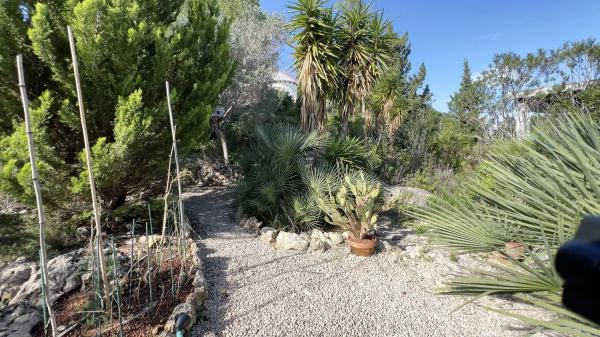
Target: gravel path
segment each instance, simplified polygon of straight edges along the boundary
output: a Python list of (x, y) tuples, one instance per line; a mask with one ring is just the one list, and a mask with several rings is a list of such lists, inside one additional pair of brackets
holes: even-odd
[[(517, 321), (497, 315), (475, 305), (469, 305), (457, 312), (450, 312), (463, 302), (461, 298), (434, 295), (432, 292), (447, 272), (446, 264), (434, 259), (401, 260), (395, 252), (380, 253), (367, 259), (350, 255), (347, 248), (337, 248), (324, 253), (313, 253), (275, 250), (234, 224), (231, 192), (225, 189), (205, 189), (198, 192), (186, 193), (186, 212), (202, 238), (205, 273), (209, 288), (209, 294), (201, 320), (193, 329), (192, 336), (476, 336), (519, 336), (530, 330)], [(494, 299), (494, 306), (515, 306), (512, 302)]]

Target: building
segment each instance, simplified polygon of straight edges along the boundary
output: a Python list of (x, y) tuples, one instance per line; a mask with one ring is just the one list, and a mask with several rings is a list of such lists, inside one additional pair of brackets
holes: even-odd
[(273, 81), (271, 87), (277, 90), (285, 92), (291, 96), (295, 101), (297, 98), (297, 80), (291, 75), (287, 73), (282, 71), (277, 71), (273, 76)]
[(530, 124), (531, 116), (538, 114), (542, 115), (548, 112), (548, 109), (556, 99), (556, 93), (576, 95), (590, 86), (597, 83), (596, 81), (586, 81), (584, 82), (572, 83), (563, 85), (542, 87), (531, 90), (520, 92), (517, 97), (516, 133), (516, 137), (520, 139), (524, 138), (530, 133)]

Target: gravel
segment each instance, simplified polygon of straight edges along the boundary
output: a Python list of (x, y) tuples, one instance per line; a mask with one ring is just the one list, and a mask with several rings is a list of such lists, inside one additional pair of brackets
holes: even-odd
[[(229, 190), (221, 188), (206, 189), (186, 194), (186, 212), (202, 238), (201, 243), (205, 276), (208, 282), (209, 295), (199, 322), (192, 330), (192, 336), (479, 336), (522, 336), (531, 329), (520, 322), (488, 311), (472, 303), (456, 312), (451, 312), (464, 302), (463, 298), (435, 295), (434, 291), (452, 269), (452, 262), (433, 258), (403, 259), (399, 251), (386, 251), (367, 258), (354, 257), (345, 246), (320, 253), (276, 250), (236, 225), (233, 216), (233, 196)], [(503, 308), (519, 308), (522, 314), (534, 314), (532, 307), (497, 298), (482, 300), (480, 304)]]

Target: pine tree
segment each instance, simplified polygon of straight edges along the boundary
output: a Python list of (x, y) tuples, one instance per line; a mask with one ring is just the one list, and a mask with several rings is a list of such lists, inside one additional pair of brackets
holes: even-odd
[[(86, 0), (77, 2), (69, 1), (37, 2), (27, 17), (30, 21), (28, 32), (30, 44), (22, 47), (29, 50), (49, 74), (39, 85), (43, 90), (32, 102), (32, 119), (39, 151), (40, 174), (50, 206), (64, 208), (74, 199), (87, 198), (88, 185), (84, 166), (83, 149), (70, 56), (65, 26), (72, 26), (76, 40), (89, 134), (92, 147), (97, 188), (104, 206), (113, 210), (121, 205), (132, 191), (149, 188), (165, 167), (170, 145), (164, 81), (170, 81), (180, 149), (186, 151), (196, 148), (205, 141), (209, 131), (209, 118), (220, 94), (229, 82), (235, 63), (229, 58), (228, 39), (229, 21), (222, 18), (215, 0), (186, 0), (172, 1), (150, 0)], [(26, 162), (26, 145), (23, 141), (22, 124), (16, 124), (15, 132), (0, 139), (0, 188), (27, 202), (32, 197)], [(0, 27), (6, 27), (6, 17), (0, 17)]]
[(468, 60), (465, 59), (463, 65), (463, 73), (459, 91), (453, 94), (448, 104), (449, 112), (456, 117), (463, 130), (476, 136), (482, 136), (482, 129), (480, 116), (484, 108), (484, 94), (480, 83), (473, 80)]

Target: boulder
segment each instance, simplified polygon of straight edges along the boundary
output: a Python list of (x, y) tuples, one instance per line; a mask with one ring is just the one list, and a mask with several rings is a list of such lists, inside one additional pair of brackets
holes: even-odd
[(270, 244), (275, 243), (278, 233), (278, 232), (275, 228), (271, 227), (264, 227), (260, 229), (260, 240), (266, 243)]
[(406, 204), (411, 205), (422, 207), (426, 207), (428, 203), (427, 200), (432, 194), (431, 192), (418, 188), (395, 185), (393, 186), (385, 186), (382, 193), (385, 204), (390, 204), (396, 201), (399, 201)]
[(275, 248), (279, 249), (290, 250), (305, 250), (309, 245), (309, 237), (307, 233), (302, 233), (306, 235), (301, 235), (294, 233), (287, 232), (281, 231), (277, 236), (275, 244)]
[(328, 249), (324, 241), (317, 237), (312, 237), (310, 241), (309, 247), (308, 250), (312, 252), (324, 252)]
[(336, 232), (329, 232), (325, 234), (326, 238), (327, 236), (331, 242), (332, 247), (333, 246), (336, 246), (342, 244), (345, 240), (343, 234)]
[(32, 328), (42, 320), (40, 313), (36, 307), (25, 304), (23, 305), (10, 305), (0, 308), (0, 337), (12, 337), (16, 336), (25, 337), (30, 337)]
[(0, 272), (0, 300), (8, 301), (16, 295), (24, 284), (28, 282), (37, 272), (37, 264), (33, 262), (29, 262), (24, 258), (19, 258), (14, 262), (7, 265)]
[[(58, 256), (48, 261), (48, 283), (52, 297), (49, 302), (52, 302), (63, 294), (77, 288), (82, 284), (80, 271), (85, 263), (83, 248)], [(27, 303), (33, 305), (38, 305), (41, 303), (40, 288), (40, 270), (36, 266), (26, 282), (18, 283), (20, 287), (18, 291), (10, 301), (9, 304)], [(9, 282), (16, 282), (14, 279)]]

